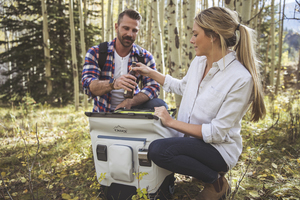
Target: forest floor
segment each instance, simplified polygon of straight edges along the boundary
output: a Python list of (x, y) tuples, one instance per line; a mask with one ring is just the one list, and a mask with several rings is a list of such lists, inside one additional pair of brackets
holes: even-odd
[[(52, 108), (46, 105), (38, 105), (33, 101), (28, 100), (13, 109), (7, 108), (0, 108), (0, 153), (1, 157), (0, 164), (0, 199), (26, 200), (31, 199), (101, 199), (106, 200), (99, 191), (100, 186), (95, 177), (95, 170), (91, 146), (88, 117), (85, 116), (83, 107), (77, 113), (72, 105), (62, 108)], [(291, 92), (274, 97), (273, 102), (266, 98), (268, 113), (265, 119), (257, 123), (249, 123), (249, 115), (244, 116), (242, 133), (244, 149), (238, 163), (226, 176), (230, 183), (232, 192), (228, 199), (300, 199), (300, 127), (299, 96)], [(199, 192), (203, 186), (198, 182), (191, 182), (190, 177), (176, 174), (175, 192), (172, 199), (187, 200), (192, 200)]]

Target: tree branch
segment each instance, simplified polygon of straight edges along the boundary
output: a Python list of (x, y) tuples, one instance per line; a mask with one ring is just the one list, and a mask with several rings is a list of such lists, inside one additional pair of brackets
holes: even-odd
[(30, 168), (29, 169), (29, 184), (30, 190), (33, 196), (33, 200), (34, 198), (34, 197), (32, 189), (33, 188), (32, 184), (31, 173), (35, 162), (38, 154), (39, 148), (40, 147), (39, 142), (37, 128), (37, 122), (36, 125), (36, 137), (38, 146), (36, 152), (35, 157), (34, 155), (34, 160), (33, 160)]
[(13, 200), (13, 199), (10, 194), (7, 187), (6, 186), (2, 175), (0, 172), (0, 174), (2, 181), (3, 184), (5, 189), (11, 200)]
[(270, 127), (266, 130), (263, 132), (265, 133), (272, 129), (277, 123), (278, 125), (279, 118), (280, 118), (278, 114), (278, 117), (275, 123)]
[(265, 1), (263, 1), (263, 3), (262, 7), (261, 7), (259, 12), (255, 14), (252, 18), (247, 21), (246, 24), (249, 24), (251, 20), (252, 20), (258, 16), (259, 15), (260, 15), (263, 10), (265, 5)]
[(232, 198), (230, 199), (234, 200), (234, 197), (238, 190), (240, 185), (246, 174), (249, 168), (251, 161), (250, 163), (251, 159), (249, 159), (249, 161), (245, 171), (242, 175), (242, 177), (241, 177), (236, 185), (234, 192), (232, 194)]

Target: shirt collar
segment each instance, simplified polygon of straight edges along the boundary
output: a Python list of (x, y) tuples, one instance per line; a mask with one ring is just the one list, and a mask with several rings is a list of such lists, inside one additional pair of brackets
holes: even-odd
[[(108, 50), (108, 54), (112, 54), (114, 52), (115, 48), (114, 48), (116, 40), (116, 38), (114, 38), (110, 43), (109, 41)], [(131, 50), (131, 55), (138, 54), (139, 54), (139, 51), (135, 44), (133, 42), (133, 46)]]
[(213, 63), (213, 68), (214, 66), (216, 67), (220, 67), (218, 68), (222, 71), (231, 63), (232, 63), (233, 60), (236, 59), (236, 53), (233, 51), (232, 51), (226, 55), (224, 56), (226, 57), (224, 57), (218, 61)]

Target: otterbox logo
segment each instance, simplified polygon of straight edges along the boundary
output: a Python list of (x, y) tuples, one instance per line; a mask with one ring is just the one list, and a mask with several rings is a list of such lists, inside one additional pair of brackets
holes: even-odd
[(118, 125), (119, 126), (117, 126), (113, 128), (115, 132), (118, 132), (127, 133), (127, 129), (125, 129), (125, 128)]

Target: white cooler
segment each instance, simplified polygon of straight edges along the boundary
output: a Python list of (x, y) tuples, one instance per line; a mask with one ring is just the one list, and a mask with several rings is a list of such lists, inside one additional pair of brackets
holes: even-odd
[[(174, 178), (173, 173), (167, 170), (160, 168), (147, 158), (148, 148), (151, 142), (157, 139), (170, 137), (174, 137), (168, 129), (163, 127), (160, 120), (150, 112), (129, 110), (111, 113), (98, 113), (86, 112), (85, 114), (89, 117), (90, 131), (95, 167), (98, 180), (101, 173), (106, 173), (105, 178), (99, 183), (106, 188), (106, 196), (108, 200), (120, 200), (131, 199), (131, 196), (136, 194), (136, 188), (146, 188), (151, 199), (158, 199), (162, 200), (171, 198), (174, 188)], [(140, 173), (148, 173), (139, 181), (133, 173)]]

